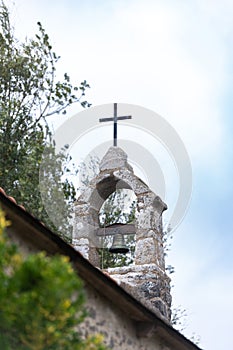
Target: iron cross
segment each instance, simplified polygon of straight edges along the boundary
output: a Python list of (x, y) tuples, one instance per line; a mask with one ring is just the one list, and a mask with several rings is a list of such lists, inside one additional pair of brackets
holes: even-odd
[(119, 120), (132, 119), (132, 116), (117, 116), (117, 103), (114, 103), (114, 117), (112, 118), (103, 118), (99, 119), (99, 122), (106, 122), (111, 121), (115, 122), (113, 124), (113, 146), (117, 146), (117, 121)]

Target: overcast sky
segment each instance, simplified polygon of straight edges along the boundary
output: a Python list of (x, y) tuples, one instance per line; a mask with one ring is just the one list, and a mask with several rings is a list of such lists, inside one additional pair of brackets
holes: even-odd
[[(172, 282), (175, 286), (172, 290), (175, 304), (187, 309), (188, 317), (188, 325), (185, 333), (189, 338), (193, 332), (201, 337), (200, 346), (207, 350), (232, 349), (231, 336), (233, 305), (233, 277), (232, 200), (233, 188), (232, 183), (233, 167), (232, 160), (233, 140), (232, 103), (233, 80), (233, 0), (192, 0), (188, 1), (176, 0), (130, 0), (88, 0), (84, 1), (70, 0), (15, 0), (13, 5), (9, 0), (17, 37), (33, 36), (37, 29), (36, 22), (40, 20), (48, 33), (54, 49), (61, 57), (59, 70), (70, 74), (73, 81), (87, 80), (91, 86), (87, 98), (94, 106), (114, 102), (135, 104), (153, 110), (167, 120), (175, 129), (182, 139), (189, 154), (193, 171), (193, 184), (192, 199), (186, 216), (179, 228), (175, 231), (169, 260), (175, 267), (176, 271)], [(69, 116), (80, 111), (80, 107), (76, 106), (70, 111)]]

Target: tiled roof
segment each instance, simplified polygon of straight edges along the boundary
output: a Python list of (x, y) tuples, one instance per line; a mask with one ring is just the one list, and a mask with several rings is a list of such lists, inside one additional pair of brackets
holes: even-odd
[(0, 188), (0, 193), (1, 193), (11, 201), (16, 204), (22, 209), (26, 211), (25, 207), (22, 205), (17, 204), (17, 202), (14, 197), (10, 196), (7, 195), (5, 191), (1, 186)]
[[(11, 196), (8, 196), (5, 191), (1, 186), (0, 189), (0, 193), (2, 194), (8, 199), (20, 208), (26, 212), (33, 218), (36, 219), (36, 218), (32, 213), (28, 212), (24, 206), (20, 204), (18, 204), (15, 198)], [(43, 224), (41, 225), (46, 226), (43, 222), (39, 220), (40, 224)]]

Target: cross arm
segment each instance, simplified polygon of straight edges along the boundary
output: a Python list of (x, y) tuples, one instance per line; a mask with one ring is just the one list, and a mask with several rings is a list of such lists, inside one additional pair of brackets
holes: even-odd
[[(103, 122), (114, 121), (114, 118), (101, 118), (100, 117), (99, 122)], [(132, 116), (121, 116), (116, 118), (118, 119), (116, 120), (121, 120), (132, 119)]]

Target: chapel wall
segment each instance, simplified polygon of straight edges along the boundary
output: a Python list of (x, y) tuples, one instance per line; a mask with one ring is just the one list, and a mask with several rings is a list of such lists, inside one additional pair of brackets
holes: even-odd
[(103, 335), (105, 340), (105, 344), (111, 349), (118, 350), (173, 350), (173, 348), (166, 344), (164, 340), (160, 338), (158, 334), (154, 333), (141, 337), (137, 333), (137, 329), (136, 322), (126, 316), (127, 314), (118, 309), (110, 301), (103, 297), (90, 286), (86, 286), (87, 298), (87, 310), (89, 315), (85, 320), (82, 327), (82, 334), (86, 336), (96, 333), (99, 333)]

